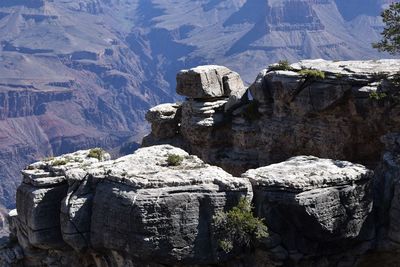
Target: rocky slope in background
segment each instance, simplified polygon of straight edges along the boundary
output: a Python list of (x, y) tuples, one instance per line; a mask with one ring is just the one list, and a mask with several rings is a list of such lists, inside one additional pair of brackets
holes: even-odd
[[(174, 98), (175, 73), (180, 69), (211, 62), (226, 65), (239, 72), (246, 82), (251, 82), (256, 72), (267, 64), (286, 58), (292, 61), (302, 58), (313, 58), (318, 57), (336, 59), (367, 58), (379, 57), (378, 53), (371, 49), (370, 43), (378, 38), (382, 27), (378, 15), (382, 6), (392, 1), (371, 0), (366, 4), (350, 4), (346, 1), (336, 0), (313, 1), (231, 0), (220, 1), (208, 0), (195, 1), (135, 0), (128, 1), (110, 0), (51, 1), (41, 0), (3, 0), (0, 4), (0, 173), (1, 180), (0, 203), (12, 207), (18, 171), (27, 163), (52, 154), (56, 155), (94, 146), (113, 148), (116, 154), (121, 143), (139, 141), (147, 129), (143, 122), (146, 109), (160, 102), (171, 102)], [(131, 151), (134, 147), (125, 147), (124, 152)]]
[[(22, 171), (23, 181), (17, 192), (17, 209), (9, 212), (11, 235), (1, 242), (0, 261), (4, 266), (97, 266), (101, 267), (144, 266), (155, 267), (236, 266), (240, 267), (309, 266), (327, 267), (340, 266), (398, 266), (400, 249), (399, 210), (400, 130), (398, 124), (400, 109), (400, 60), (358, 61), (341, 61), (307, 60), (289, 66), (275, 64), (262, 71), (249, 89), (245, 88), (239, 75), (226, 67), (211, 65), (180, 71), (177, 76), (177, 92), (187, 97), (182, 104), (163, 104), (150, 109), (146, 116), (152, 125), (152, 133), (144, 139), (142, 148), (130, 155), (113, 160), (104, 152), (94, 159), (91, 151), (80, 151), (32, 164)], [(250, 249), (238, 246), (228, 254), (218, 245), (220, 238), (213, 216), (236, 205), (242, 196), (252, 200), (255, 215), (265, 220), (270, 235), (259, 240)], [(169, 156), (180, 157), (181, 162), (172, 162)]]

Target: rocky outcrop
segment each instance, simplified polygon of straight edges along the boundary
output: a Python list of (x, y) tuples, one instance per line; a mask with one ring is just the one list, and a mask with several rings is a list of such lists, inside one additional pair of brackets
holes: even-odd
[[(383, 147), (379, 138), (386, 133), (398, 131), (398, 111), (396, 85), (396, 74), (400, 68), (400, 62), (396, 60), (337, 62), (317, 60), (299, 62), (290, 66), (272, 66), (259, 74), (256, 81), (248, 88), (254, 100), (248, 101), (243, 96), (242, 103), (230, 112), (225, 112), (223, 100), (216, 98), (204, 100), (196, 99), (187, 93), (187, 99), (182, 105), (182, 120), (175, 125), (180, 125), (177, 137), (184, 148), (200, 156), (208, 163), (217, 164), (235, 175), (239, 175), (251, 167), (257, 167), (279, 162), (296, 155), (312, 155), (324, 158), (343, 159), (373, 167), (378, 164)], [(237, 91), (241, 91), (241, 85), (236, 85)], [(146, 146), (152, 142), (143, 142)], [(163, 138), (159, 138), (157, 142), (161, 142)], [(151, 135), (149, 139), (155, 138)]]
[[(54, 259), (55, 255), (59, 255), (59, 261), (53, 263), (57, 266), (128, 266), (142, 266), (138, 262), (149, 262), (153, 264), (171, 264), (179, 262), (190, 264), (212, 264), (227, 257), (220, 252), (217, 241), (213, 237), (213, 217), (217, 212), (234, 206), (241, 197), (252, 198), (252, 190), (249, 180), (233, 177), (219, 168), (205, 164), (200, 159), (172, 146), (165, 145), (141, 149), (131, 155), (114, 160), (98, 163), (98, 159), (90, 157), (90, 151), (80, 151), (43, 162), (33, 164), (23, 171), (24, 180), (17, 192), (17, 215), (11, 217), (11, 225), (24, 254), (22, 262), (25, 266), (45, 266)], [(168, 157), (172, 155), (179, 157), (183, 160), (179, 165), (168, 163)], [(108, 155), (104, 154), (102, 160), (107, 159)], [(15, 257), (16, 263), (22, 257)]]
[(292, 158), (285, 162), (247, 171), (243, 176), (252, 182), (254, 193), (254, 204), (257, 209), (256, 214), (266, 220), (270, 232), (281, 241), (271, 250), (287, 256), (286, 260), (295, 265), (315, 266), (316, 262), (324, 258), (333, 266), (343, 264), (353, 267), (360, 256), (373, 246), (371, 241), (374, 237), (374, 229), (370, 224), (373, 199), (373, 172), (360, 165), (353, 164), (349, 162), (318, 158), (310, 156), (300, 156)]
[[(349, 259), (354, 263), (371, 247), (374, 233), (369, 226), (372, 208), (372, 172), (361, 165), (312, 157), (296, 157), (282, 163), (248, 171), (241, 177), (234, 177), (219, 168), (206, 164), (197, 157), (169, 145), (162, 145), (140, 149), (131, 155), (103, 162), (91, 157), (91, 151), (81, 151), (29, 165), (23, 172), (24, 179), (17, 192), (17, 209), (10, 214), (11, 239), (0, 253), (0, 258), (6, 266), (54, 266), (153, 266), (266, 266), (281, 266), (287, 264), (313, 266), (324, 257), (331, 264), (345, 264)], [(219, 211), (230, 210), (242, 196), (253, 200), (256, 215), (264, 219), (269, 229), (269, 236), (254, 245), (255, 251), (235, 250), (235, 253), (225, 253), (219, 246), (214, 217)], [(169, 159), (172, 155), (181, 159), (179, 164), (172, 163)], [(108, 154), (103, 154), (102, 160), (108, 159)]]
[[(144, 116), (149, 108), (160, 103), (175, 101), (175, 74), (179, 69), (211, 62), (229, 67), (240, 73), (246, 83), (252, 82), (255, 74), (267, 64), (286, 58), (293, 61), (303, 58), (376, 58), (382, 56), (369, 45), (377, 41), (383, 25), (379, 17), (382, 5), (388, 1), (370, 0), (365, 4), (360, 0), (302, 0), (281, 1), (271, 0), (204, 0), (200, 1), (184, 0), (136, 0), (132, 1), (98, 0), (0, 0), (0, 7), (0, 158), (0, 204), (14, 209), (16, 185), (20, 183), (18, 171), (28, 164), (47, 156), (58, 155), (95, 146), (102, 146), (119, 155), (119, 147), (127, 143), (139, 143), (148, 130)], [(236, 157), (239, 162), (243, 154), (238, 153)]]
[[(177, 91), (187, 97), (183, 103), (165, 104), (150, 109), (146, 117), (152, 125), (152, 133), (144, 139), (142, 148), (130, 155), (112, 161), (103, 151), (98, 158), (93, 151), (81, 151), (29, 165), (23, 172), (23, 181), (17, 192), (17, 210), (9, 214), (11, 234), (0, 253), (0, 259), (5, 266), (98, 266), (105, 267), (140, 266), (161, 267), (230, 266), (253, 267), (290, 266), (396, 266), (400, 263), (396, 255), (400, 248), (398, 185), (400, 142), (398, 123), (398, 72), (400, 60), (388, 60), (361, 62), (335, 62), (316, 60), (288, 65), (282, 62), (262, 71), (250, 88), (245, 88), (238, 74), (220, 66), (204, 66), (179, 72)], [(215, 217), (219, 212), (231, 210), (243, 196), (252, 201), (254, 215), (262, 219), (267, 226), (269, 235), (252, 242), (249, 246), (235, 247), (232, 252), (223, 251)]]

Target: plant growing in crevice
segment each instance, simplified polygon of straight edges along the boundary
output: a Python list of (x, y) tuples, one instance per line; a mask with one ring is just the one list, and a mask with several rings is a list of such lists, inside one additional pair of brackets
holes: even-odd
[(168, 166), (177, 166), (181, 165), (184, 159), (182, 156), (174, 154), (169, 154), (167, 158), (167, 162)]
[(257, 240), (268, 236), (268, 230), (263, 220), (254, 216), (252, 212), (253, 208), (249, 200), (243, 197), (242, 197), (237, 205), (227, 212), (220, 212), (215, 215), (213, 219), (213, 223), (215, 228), (217, 237), (221, 237), (218, 240), (218, 245), (224, 252), (229, 253), (236, 247), (250, 247)]
[(88, 156), (90, 158), (95, 158), (99, 160), (99, 161), (102, 160), (103, 156), (104, 156), (105, 152), (103, 149), (99, 148), (94, 148), (89, 151)]
[(374, 91), (369, 94), (369, 98), (373, 100), (381, 100), (387, 97), (387, 94), (384, 92), (380, 92)]

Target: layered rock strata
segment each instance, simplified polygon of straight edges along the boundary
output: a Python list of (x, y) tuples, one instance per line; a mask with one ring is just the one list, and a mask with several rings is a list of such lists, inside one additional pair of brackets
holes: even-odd
[[(219, 168), (206, 164), (197, 157), (169, 145), (162, 145), (140, 149), (131, 155), (114, 160), (100, 162), (96, 159), (88, 157), (89, 151), (81, 151), (44, 162), (34, 163), (23, 171), (24, 181), (17, 191), (17, 210), (10, 214), (12, 238), (0, 255), (5, 266), (195, 266), (282, 266), (286, 264), (315, 264), (323, 257), (332, 264), (345, 264), (348, 260), (357, 261), (367, 248), (372, 247), (372, 237), (361, 233), (368, 224), (372, 209), (372, 172), (363, 166), (346, 162), (304, 156), (292, 158), (286, 162), (248, 171), (241, 178), (232, 176)], [(264, 219), (269, 229), (269, 236), (255, 244), (253, 252), (240, 249), (228, 254), (221, 249), (213, 218), (220, 211), (229, 210), (236, 205), (242, 196), (253, 200), (256, 215)], [(181, 164), (173, 164), (168, 160), (171, 155), (181, 157)]]
[[(252, 100), (246, 102), (247, 92), (243, 91), (240, 83), (232, 86), (231, 92), (240, 92), (242, 103), (227, 111), (219, 96), (205, 100), (192, 99), (192, 94), (179, 87), (192, 82), (192, 78), (187, 75), (178, 75), (178, 91), (187, 97), (182, 106), (181, 121), (171, 121), (175, 128), (179, 126), (175, 140), (158, 138), (152, 134), (145, 139), (144, 145), (166, 142), (179, 143), (190, 152), (198, 155), (207, 162), (221, 166), (229, 172), (239, 175), (249, 169), (282, 161), (297, 155), (312, 155), (320, 157), (347, 160), (375, 167), (380, 159), (380, 154), (383, 149), (380, 137), (388, 132), (400, 131), (398, 124), (400, 108), (398, 104), (398, 72), (400, 68), (400, 60), (356, 61), (341, 61), (307, 60), (288, 66), (273, 65), (268, 69), (261, 71), (256, 80), (249, 88)], [(209, 87), (208, 83), (201, 83), (199, 78), (196, 91), (205, 92)], [(224, 92), (222, 83), (218, 91)], [(158, 122), (152, 122), (153, 127), (157, 127)], [(214, 67), (210, 66), (208, 71), (212, 72)], [(191, 92), (195, 85), (190, 84)], [(208, 67), (202, 66), (202, 71)], [(185, 78), (189, 81), (179, 81)], [(196, 69), (189, 73), (195, 73)]]
[[(212, 218), (217, 212), (234, 206), (242, 196), (252, 199), (252, 190), (249, 180), (234, 177), (219, 168), (205, 164), (200, 159), (172, 146), (165, 145), (141, 149), (133, 154), (116, 160), (99, 163), (97, 159), (88, 157), (89, 151), (81, 151), (63, 156), (47, 162), (39, 162), (31, 165), (23, 171), (24, 181), (18, 189), (17, 196), (17, 215), (11, 217), (11, 224), (19, 245), (24, 254), (23, 261), (17, 254), (14, 259), (25, 266), (49, 266), (51, 261), (56, 266), (143, 266), (140, 262), (146, 262), (155, 265), (182, 262), (188, 264), (213, 264), (227, 257), (220, 252), (217, 241), (213, 237)], [(169, 155), (181, 157), (182, 161), (178, 166), (168, 164)]]

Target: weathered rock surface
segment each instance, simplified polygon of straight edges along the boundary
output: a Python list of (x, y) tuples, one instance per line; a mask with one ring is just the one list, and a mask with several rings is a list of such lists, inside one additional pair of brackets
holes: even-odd
[(152, 108), (148, 111), (146, 115), (146, 119), (151, 123), (152, 127), (151, 129), (155, 139), (163, 139), (175, 137), (178, 133), (179, 129), (179, 123), (181, 119), (181, 106), (176, 104), (162, 104)]
[(223, 97), (227, 97), (231, 95), (244, 90), (244, 85), (238, 73), (234, 72), (223, 66), (208, 65), (204, 66), (201, 66), (187, 70), (180, 71), (177, 75), (177, 85), (176, 90), (178, 94), (194, 99), (201, 99)]
[(278, 235), (282, 241), (281, 247), (285, 249), (288, 256), (293, 262), (300, 261), (314, 257), (320, 258), (341, 253), (346, 254), (348, 250), (365, 241), (367, 247), (372, 245), (368, 243), (374, 236), (374, 228), (370, 229), (368, 235), (360, 234), (362, 228), (370, 227), (367, 218), (372, 216), (371, 212), (373, 203), (372, 186), (373, 172), (360, 165), (354, 164), (349, 162), (318, 158), (310, 156), (300, 156), (292, 158), (285, 162), (247, 171), (243, 176), (250, 179), (254, 190), (254, 202), (257, 209), (256, 214), (260, 217), (265, 218), (270, 231)]
[[(0, 252), (0, 260), (12, 266), (111, 266), (221, 266), (281, 266), (287, 264), (307, 264), (313, 266), (324, 256), (332, 263), (344, 263), (346, 257), (350, 257), (352, 262), (358, 260), (365, 251), (372, 247), (373, 231), (362, 230), (368, 224), (372, 209), (372, 172), (361, 165), (307, 156), (295, 157), (285, 162), (247, 171), (241, 178), (232, 176), (218, 167), (212, 166), (178, 148), (167, 145), (141, 148), (133, 154), (112, 161), (107, 154), (103, 154), (102, 161), (88, 157), (90, 151), (80, 151), (33, 164), (23, 171), (24, 181), (18, 189), (17, 210), (10, 213), (11, 238)], [(250, 255), (234, 255), (224, 253), (220, 248), (214, 229), (213, 216), (220, 211), (232, 208), (243, 197), (253, 199), (256, 215), (265, 219), (271, 235), (259, 243)], [(168, 159), (171, 155), (181, 157), (182, 163), (172, 166)]]
[[(395, 266), (400, 263), (396, 259), (400, 242), (398, 224), (399, 219), (398, 186), (400, 141), (398, 137), (400, 108), (398, 101), (400, 88), (398, 84), (400, 65), (400, 60), (346, 61), (305, 60), (282, 69), (279, 64), (262, 71), (248, 90), (254, 100), (243, 101), (229, 113), (220, 107), (210, 112), (205, 107), (205, 101), (188, 99), (182, 104), (183, 110), (178, 135), (167, 142), (174, 142), (209, 163), (220, 166), (232, 174), (249, 178), (253, 184), (256, 213), (266, 219), (272, 235), (262, 246), (272, 253), (272, 258), (291, 266), (373, 266), (377, 261), (386, 266)], [(376, 171), (373, 179), (371, 171), (360, 165), (339, 160), (346, 160), (363, 164)], [(213, 106), (219, 98), (207, 98), (208, 106)], [(194, 107), (196, 102), (201, 102), (197, 111)], [(205, 117), (209, 113), (214, 116)], [(300, 155), (314, 155), (309, 157)], [(319, 159), (314, 156), (328, 159)]]
[[(89, 151), (81, 151), (43, 162), (33, 164), (23, 171), (24, 183), (18, 188), (17, 199), (17, 207), (18, 215), (12, 218), (18, 242), (25, 254), (23, 261), (24, 266), (42, 266), (43, 262), (52, 260), (55, 255), (65, 258), (65, 262), (58, 262), (56, 266), (89, 266), (89, 262), (102, 266), (93, 255), (101, 255), (105, 262), (116, 261), (115, 265), (110, 263), (104, 266), (125, 266), (131, 261), (151, 262), (155, 264), (174, 264), (180, 262), (188, 264), (212, 264), (228, 258), (220, 252), (217, 241), (213, 236), (213, 216), (218, 212), (234, 206), (242, 196), (252, 199), (252, 189), (249, 180), (231, 176), (220, 168), (208, 165), (195, 156), (191, 156), (182, 150), (168, 145), (140, 149), (133, 154), (116, 160), (98, 163), (98, 159), (88, 157)], [(178, 166), (168, 164), (169, 155), (181, 156), (182, 161)], [(126, 258), (120, 263), (117, 255)], [(109, 159), (105, 153), (103, 159)]]
[[(132, 154), (118, 159), (101, 162), (88, 156), (88, 150), (30, 165), (23, 173), (23, 183), (18, 190), (17, 211), (10, 216), (11, 237), (0, 254), (2, 262), (11, 262), (11, 266), (113, 266), (187, 267), (210, 266), (270, 267), (275, 266), (377, 266), (398, 266), (397, 255), (400, 250), (399, 212), (400, 208), (398, 184), (400, 141), (397, 71), (400, 66), (400, 60), (353, 62), (335, 62), (316, 60), (299, 62), (279, 71), (279, 64), (262, 71), (253, 85), (246, 91), (239, 82), (240, 78), (234, 74), (227, 94), (223, 85), (216, 83), (220, 77), (214, 66), (200, 67), (201, 74), (179, 74), (181, 90), (194, 93), (181, 104), (165, 104), (151, 109), (145, 117), (151, 122), (153, 131), (144, 141), (145, 147)], [(255, 215), (263, 218), (268, 227), (269, 236), (254, 243), (247, 251), (240, 248), (233, 253), (223, 253), (214, 231), (213, 216), (220, 211), (231, 209), (243, 195), (252, 200)], [(229, 98), (236, 90), (239, 101), (229, 108)], [(167, 159), (172, 155), (183, 161), (175, 165)], [(165, 143), (174, 144), (182, 148), (165, 145), (150, 146)], [(253, 95), (252, 101), (247, 99), (248, 90)], [(193, 97), (197, 93), (203, 97)]]
[[(397, 73), (400, 68), (400, 60), (350, 61), (305, 60), (292, 65), (286, 70), (276, 70), (276, 67), (261, 71), (256, 80), (248, 89), (253, 98), (251, 102), (244, 100), (229, 113), (224, 110), (222, 101), (217, 98), (204, 100), (190, 99), (182, 104), (182, 115), (176, 143), (210, 163), (219, 165), (235, 175), (239, 175), (248, 169), (282, 161), (297, 155), (312, 155), (324, 158), (344, 159), (370, 166), (377, 166), (383, 146), (379, 140), (385, 133), (398, 131), (399, 107), (396, 103), (397, 91), (395, 83)], [(183, 87), (188, 76), (179, 76)], [(198, 92), (203, 92), (203, 88), (197, 88)]]

